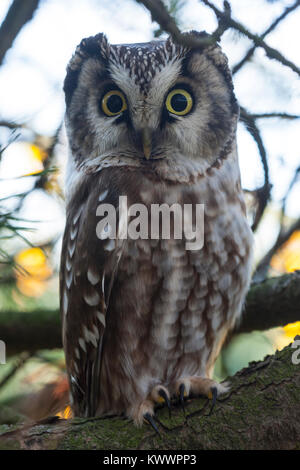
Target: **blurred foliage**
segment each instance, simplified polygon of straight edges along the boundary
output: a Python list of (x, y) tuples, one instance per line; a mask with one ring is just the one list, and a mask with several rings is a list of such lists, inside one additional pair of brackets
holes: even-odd
[(27, 296), (34, 297), (39, 297), (47, 288), (46, 282), (51, 276), (53, 271), (49, 265), (45, 253), (39, 247), (32, 247), (34, 248), (25, 249), (19, 252), (15, 257), (15, 261), (19, 269), (16, 274), (17, 278), (17, 286), (21, 293)]

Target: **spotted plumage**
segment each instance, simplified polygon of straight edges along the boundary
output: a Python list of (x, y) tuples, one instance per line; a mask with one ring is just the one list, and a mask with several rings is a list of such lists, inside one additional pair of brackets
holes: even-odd
[[(61, 307), (64, 346), (74, 415), (83, 416), (123, 413), (139, 424), (153, 415), (155, 403), (164, 400), (168, 403), (172, 395), (204, 394), (213, 397), (227, 389), (211, 379), (214, 363), (226, 336), (239, 319), (250, 278), (252, 251), (252, 236), (246, 218), (236, 148), (236, 130), (238, 110), (226, 58), (217, 45), (191, 50), (174, 44), (171, 40), (131, 45), (110, 45), (103, 34), (82, 41), (69, 64), (64, 86), (67, 107), (66, 122), (70, 150), (66, 183), (67, 218), (61, 260)], [(124, 238), (130, 217), (119, 210), (119, 198), (125, 196), (129, 206), (142, 203), (150, 215), (153, 204), (204, 205), (204, 243), (200, 250), (187, 250), (185, 238)], [(106, 238), (114, 228), (109, 224), (98, 226), (103, 214), (98, 208), (103, 203), (116, 209), (116, 237)], [(176, 99), (167, 101), (170, 91)]]

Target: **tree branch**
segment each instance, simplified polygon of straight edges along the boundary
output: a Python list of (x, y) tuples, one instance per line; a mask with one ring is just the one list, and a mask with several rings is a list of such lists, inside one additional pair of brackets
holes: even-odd
[(0, 339), (5, 342), (7, 355), (10, 356), (23, 351), (34, 352), (41, 349), (53, 349), (62, 347), (60, 318), (58, 310), (37, 309), (23, 312), (5, 311), (1, 311), (0, 328)]
[(137, 429), (130, 420), (119, 417), (87, 418), (64, 420), (53, 417), (34, 424), (18, 427), (5, 425), (1, 426), (0, 449), (22, 449), (26, 450), (35, 449), (72, 450), (87, 449), (109, 450), (111, 455), (116, 450), (169, 450), (227, 449), (299, 449), (300, 431), (299, 385), (300, 377), (300, 366), (292, 362), (292, 355), (297, 351), (290, 346), (272, 356), (266, 357), (263, 361), (252, 363), (229, 380), (230, 391), (219, 398), (212, 414), (209, 413), (210, 405), (206, 398), (188, 399), (185, 405), (185, 416), (177, 401), (173, 401), (172, 414), (170, 418), (167, 408), (162, 406), (155, 413), (160, 436), (156, 434), (150, 426), (145, 424)]
[(273, 118), (277, 118), (290, 120), (299, 119), (300, 117), (300, 115), (296, 115), (292, 114), (277, 112), (271, 112), (269, 113), (261, 113), (257, 114), (253, 113), (248, 113), (252, 118), (256, 120), (256, 119)]
[(236, 329), (236, 332), (241, 333), (250, 332), (256, 330), (261, 331), (276, 327), (284, 326), (289, 323), (300, 321), (300, 270), (295, 272), (281, 276), (267, 279), (262, 282), (257, 283), (253, 283), (247, 296), (245, 307), (245, 311), (240, 324)]
[(213, 10), (217, 17), (219, 21), (222, 20), (227, 23), (227, 28), (232, 28), (238, 31), (253, 41), (253, 42), (256, 47), (260, 47), (264, 49), (268, 57), (276, 60), (282, 64), (288, 67), (300, 76), (300, 70), (295, 64), (288, 60), (277, 50), (267, 45), (260, 36), (254, 34), (247, 30), (247, 28), (240, 23), (228, 16), (224, 16), (224, 13), (220, 10), (208, 0), (202, 0), (204, 4), (208, 6)]
[(176, 23), (161, 0), (135, 0), (143, 5), (148, 9), (151, 14), (152, 21), (158, 23), (161, 29), (172, 36), (173, 41), (180, 45), (192, 48), (203, 47), (213, 44), (220, 39), (221, 36), (227, 28), (225, 20), (230, 16), (231, 11), (229, 3), (225, 0), (224, 5), (224, 9), (223, 16), (218, 23), (217, 29), (210, 35), (199, 37), (187, 35), (181, 32)]
[[(267, 29), (264, 33), (260, 35), (260, 38), (263, 39), (278, 26), (279, 23), (290, 13), (300, 6), (300, 0), (296, 0), (296, 2), (292, 5), (291, 6), (286, 8), (283, 12)], [(232, 74), (234, 75), (236, 73), (244, 66), (246, 62), (250, 60), (254, 53), (256, 49), (256, 46), (252, 46), (247, 52), (241, 61), (234, 66), (232, 70)]]
[(0, 28), (0, 66), (2, 63), (5, 55), (8, 49), (12, 46), (13, 42), (20, 31), (25, 24), (32, 18), (34, 13), (38, 6), (40, 0), (14, 0), (8, 11), (8, 12)]
[(240, 109), (240, 119), (245, 125), (248, 131), (251, 135), (255, 141), (258, 148), (263, 168), (264, 174), (264, 183), (262, 187), (256, 190), (256, 196), (258, 203), (258, 208), (256, 211), (254, 220), (252, 226), (252, 230), (255, 231), (262, 217), (264, 211), (267, 205), (270, 195), (271, 186), (269, 179), (269, 170), (268, 166), (267, 155), (261, 135), (259, 129), (256, 124), (255, 120), (252, 115), (247, 112), (242, 106)]

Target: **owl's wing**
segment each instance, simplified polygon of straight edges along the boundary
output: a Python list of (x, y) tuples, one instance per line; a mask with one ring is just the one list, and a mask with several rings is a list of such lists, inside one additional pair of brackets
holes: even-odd
[[(60, 291), (61, 314), (63, 329), (63, 341), (70, 384), (72, 407), (76, 416), (94, 416), (97, 409), (101, 386), (100, 379), (101, 358), (106, 324), (106, 314), (108, 309), (110, 294), (115, 278), (119, 261), (122, 253), (123, 240), (103, 239), (95, 232), (100, 219), (95, 215), (100, 199), (107, 199), (108, 189), (96, 194), (95, 187), (85, 201), (78, 199), (69, 209), (62, 247)], [(104, 202), (112, 202), (108, 200)]]

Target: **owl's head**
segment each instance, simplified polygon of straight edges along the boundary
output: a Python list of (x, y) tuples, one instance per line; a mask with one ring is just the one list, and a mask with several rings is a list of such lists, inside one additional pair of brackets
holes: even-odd
[[(103, 34), (99, 34), (94, 37), (84, 39), (78, 47), (68, 66), (64, 87), (67, 108), (66, 117), (66, 124), (72, 157), (77, 167), (94, 159), (114, 157), (132, 159), (142, 162), (156, 161), (167, 158), (172, 159), (179, 155), (184, 158), (212, 163), (222, 151), (235, 130), (238, 112), (238, 106), (234, 95), (231, 77), (226, 58), (217, 44), (203, 48), (191, 49), (174, 44), (171, 39), (140, 44), (118, 45), (110, 45)], [(190, 32), (186, 34), (202, 36), (206, 33)]]

